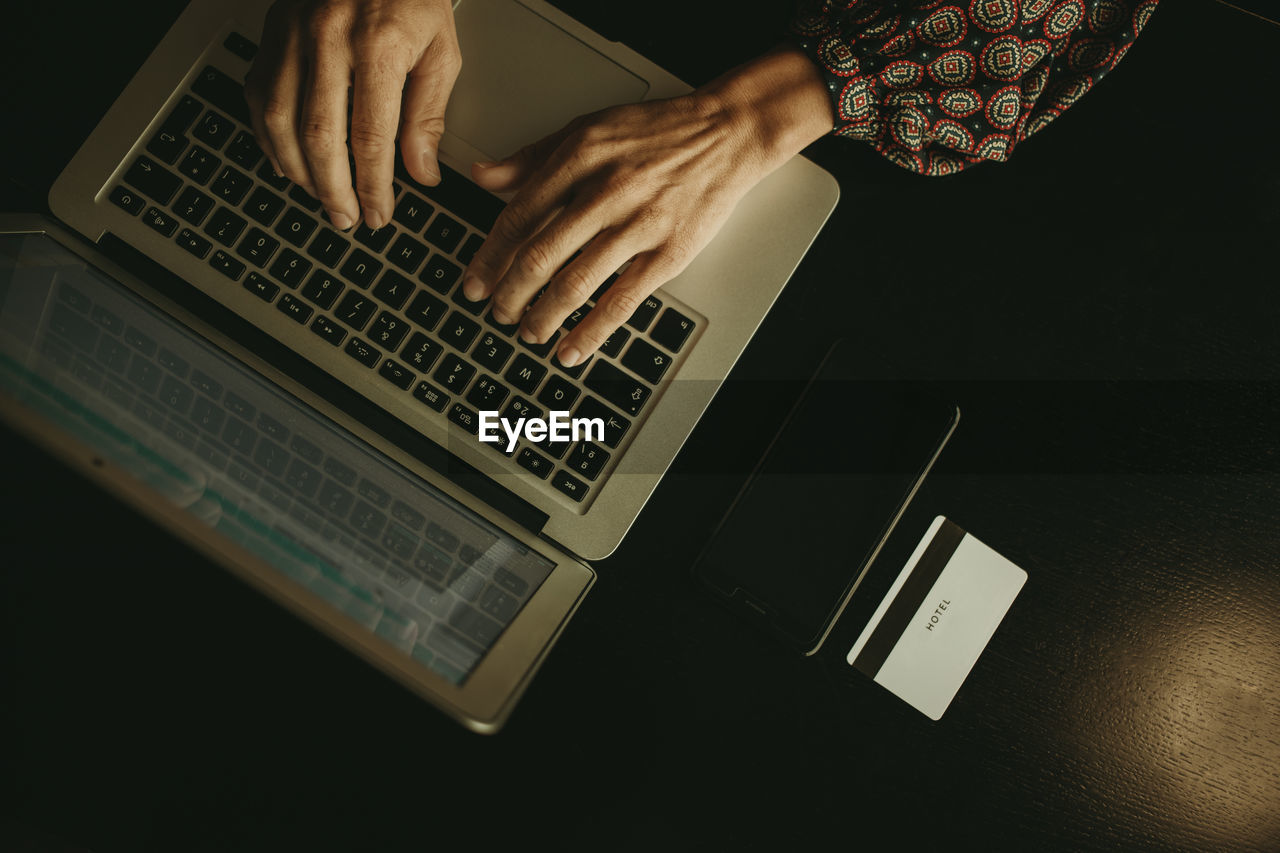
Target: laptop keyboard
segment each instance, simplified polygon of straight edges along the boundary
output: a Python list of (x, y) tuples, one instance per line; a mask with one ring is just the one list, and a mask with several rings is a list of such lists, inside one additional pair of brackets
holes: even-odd
[(465, 511), (425, 491), (420, 484), (317, 421), (228, 362), (159, 320), (148, 325), (124, 304), (109, 304), (64, 281), (44, 318), (45, 330), (38, 343), (39, 353), (78, 385), (74, 397), (88, 412), (83, 419), (157, 450), (161, 463), (182, 485), (171, 497), (253, 551), (365, 627), (455, 683), (462, 681), (549, 574), (551, 564)]
[(362, 224), (346, 234), (331, 228), (317, 200), (275, 174), (253, 138), (240, 82), (211, 64), (201, 70), (155, 130), (122, 167), (121, 178), (108, 193), (110, 201), (209, 266), (212, 275), (228, 278), (259, 298), (263, 311), (277, 310), (332, 346), (333, 357), (360, 364), (383, 390), (411, 395), (424, 416), (447, 420), (450, 429), (477, 436), (480, 410), (495, 410), (507, 419), (545, 417), (551, 411), (569, 411), (572, 418), (601, 418), (605, 427), (602, 441), (522, 441), (507, 454), (505, 441), (483, 444), (507, 465), (531, 475), (542, 490), (567, 504), (584, 510), (613, 470), (677, 364), (686, 357), (698, 323), (695, 313), (658, 291), (586, 362), (567, 370), (551, 353), (556, 345), (585, 315), (612, 282), (613, 276), (542, 346), (521, 342), (514, 326), (497, 324), (485, 303), (469, 302), (461, 291), (460, 277), (502, 208), (502, 202), (441, 163), (442, 183), (437, 187), (417, 186), (398, 163), (393, 222), (375, 231)]

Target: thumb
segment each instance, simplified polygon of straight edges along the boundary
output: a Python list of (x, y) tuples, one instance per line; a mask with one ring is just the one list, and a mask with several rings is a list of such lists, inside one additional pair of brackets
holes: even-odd
[(476, 183), (491, 192), (504, 193), (517, 191), (543, 165), (569, 134), (579, 127), (582, 119), (576, 119), (563, 128), (548, 136), (519, 150), (505, 159), (494, 162), (475, 162), (472, 167), (472, 176)]
[(405, 167), (411, 176), (421, 184), (435, 186), (441, 180), (438, 159), (439, 142), (444, 130), (444, 118), (446, 106), (460, 67), (460, 62), (456, 48), (450, 51), (441, 46), (441, 40), (436, 40), (407, 77), (402, 104), (400, 143)]

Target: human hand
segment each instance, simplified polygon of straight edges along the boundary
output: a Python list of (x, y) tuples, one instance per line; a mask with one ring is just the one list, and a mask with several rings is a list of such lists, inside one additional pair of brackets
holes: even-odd
[[(245, 93), (257, 141), (276, 169), (321, 201), (334, 225), (345, 231), (363, 215), (367, 226), (376, 229), (389, 222), (395, 205), (392, 188), (396, 140), (398, 136), (406, 169), (418, 182), (432, 186), (440, 181), (437, 153), (445, 108), (461, 64), (450, 0), (279, 0), (268, 11), (260, 50), (246, 81)], [(348, 154), (348, 104), (351, 108), (349, 143), (355, 162), (354, 188)]]
[[(810, 142), (832, 129), (832, 106), (819, 72), (799, 50), (783, 49), (764, 56), (683, 97), (611, 108), (576, 120), (563, 129), (496, 164), (476, 164), (471, 173), (478, 184), (494, 192), (517, 191), (470, 264), (463, 285), (466, 297), (476, 302), (491, 295), (494, 318), (501, 323), (520, 323), (522, 339), (543, 344), (622, 264), (630, 264), (588, 314), (562, 341), (556, 354), (565, 366), (572, 367), (595, 351), (655, 289), (676, 276), (713, 237), (746, 191)], [(546, 291), (528, 307), (544, 284)]]

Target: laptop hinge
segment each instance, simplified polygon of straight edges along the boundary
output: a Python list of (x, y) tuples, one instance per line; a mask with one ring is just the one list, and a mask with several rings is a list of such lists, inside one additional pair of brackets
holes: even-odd
[(138, 277), (162, 295), (210, 324), (214, 328), (359, 422), (369, 427), (384, 439), (533, 533), (540, 534), (549, 516), (507, 489), (355, 391), (141, 253), (108, 231), (99, 240), (98, 247), (111, 259)]

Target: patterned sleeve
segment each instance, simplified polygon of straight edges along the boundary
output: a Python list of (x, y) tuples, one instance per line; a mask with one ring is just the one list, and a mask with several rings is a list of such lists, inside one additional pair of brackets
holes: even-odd
[(1058, 117), (1120, 61), (1155, 9), (1159, 0), (968, 0), (910, 0), (802, 0), (793, 28), (801, 46), (823, 70), (836, 111), (835, 134), (867, 141), (892, 162), (921, 174), (946, 175), (985, 160), (1006, 161), (1014, 146)]

